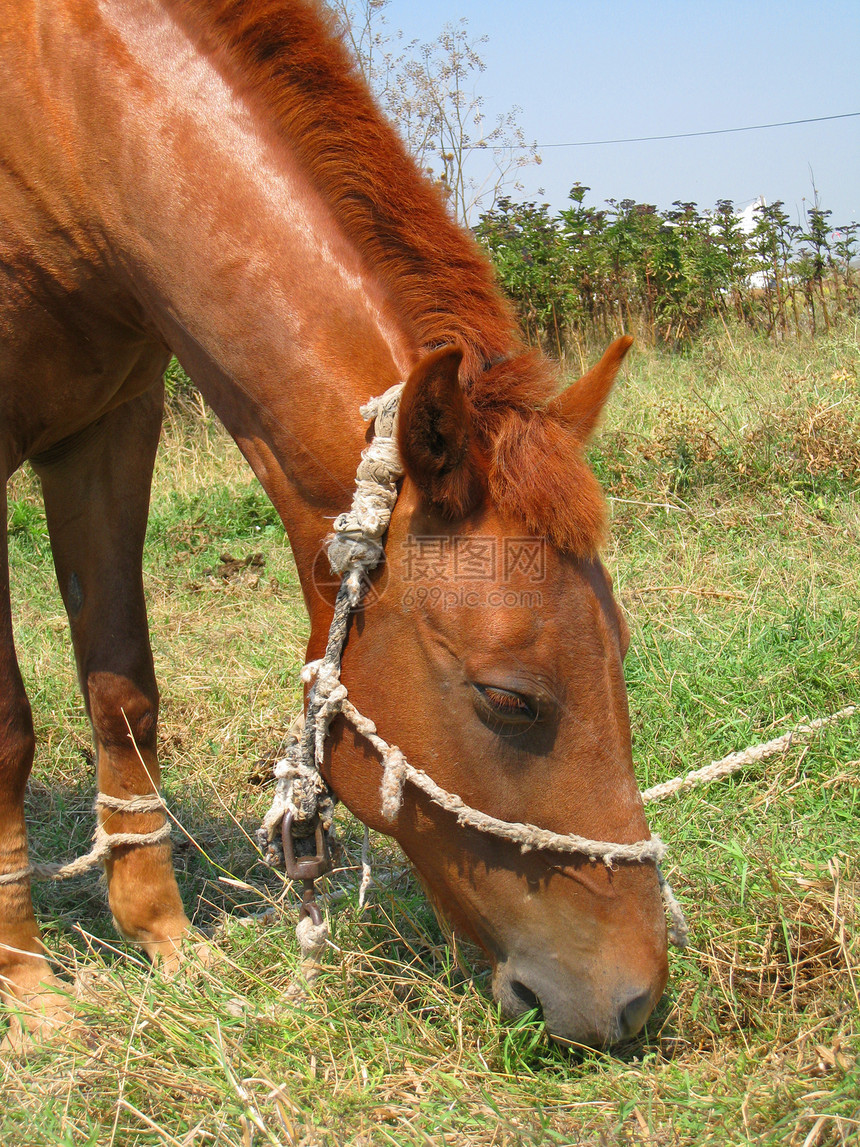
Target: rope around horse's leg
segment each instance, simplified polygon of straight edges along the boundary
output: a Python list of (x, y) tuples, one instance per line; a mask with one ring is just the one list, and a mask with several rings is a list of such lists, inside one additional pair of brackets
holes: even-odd
[[(125, 846), (139, 846), (155, 844), (167, 839), (171, 832), (171, 823), (167, 822), (159, 828), (147, 833), (107, 833), (99, 823), (95, 828), (93, 848), (86, 854), (67, 863), (32, 863), (25, 868), (0, 876), (0, 884), (10, 884), (30, 879), (59, 881), (79, 876), (101, 864), (114, 848)], [(138, 796), (125, 800), (100, 793), (96, 797), (95, 805), (129, 813), (163, 811), (166, 805), (160, 796)]]

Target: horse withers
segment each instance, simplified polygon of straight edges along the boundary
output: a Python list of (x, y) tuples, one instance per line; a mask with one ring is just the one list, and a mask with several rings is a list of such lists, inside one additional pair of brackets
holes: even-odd
[[(484, 256), (460, 228), (371, 101), (322, 5), (310, 0), (59, 0), (49, 7), (24, 0), (4, 10), (0, 52), (5, 104), (0, 130), (0, 263), (3, 337), (0, 341), (0, 457), (7, 477), (28, 459), (41, 479), (53, 554), (96, 748), (100, 824), (106, 834), (158, 832), (164, 813), (127, 804), (160, 784), (155, 738), (158, 702), (145, 616), (141, 560), (166, 361), (175, 353), (239, 445), (285, 522), (310, 616), (309, 659), (322, 656), (333, 602), (313, 587), (315, 559), (336, 515), (349, 506), (356, 464), (368, 436), (358, 408), (403, 378), (398, 437), (405, 475), (385, 542), (387, 561), (374, 573), (375, 604), (352, 618), (341, 673), (351, 698), (410, 759), (443, 787), (490, 816), (623, 844), (649, 838), (633, 772), (622, 664), (628, 633), (597, 555), (603, 524), (603, 502), (582, 453), (629, 343), (620, 339), (588, 375), (559, 396), (551, 364), (522, 344)], [(469, 828), (407, 783), (393, 824), (381, 814), (379, 763), (369, 742), (337, 719), (326, 747), (323, 772), (339, 798), (364, 821), (398, 839), (438, 908), (487, 951), (495, 967), (493, 992), (508, 1015), (541, 1004), (550, 1034), (569, 1042), (604, 1045), (639, 1030), (666, 985), (666, 931), (655, 868), (519, 847)], [(44, 955), (32, 906), (23, 798), (34, 752), (32, 716), (14, 655), (5, 543), (0, 574), (0, 986), (29, 1029), (47, 1031), (61, 1022), (67, 1006)], [(168, 843), (118, 844), (106, 860), (110, 906), (120, 932), (170, 967), (190, 930), (173, 873)]]

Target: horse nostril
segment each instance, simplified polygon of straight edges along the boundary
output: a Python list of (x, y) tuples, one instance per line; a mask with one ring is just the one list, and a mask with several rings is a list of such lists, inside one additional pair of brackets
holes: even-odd
[(523, 1005), (522, 1011), (532, 1010), (541, 1006), (538, 997), (527, 987), (521, 982), (517, 980), (511, 980), (509, 985), (511, 991), (518, 1001)]
[(619, 1017), (620, 1038), (627, 1038), (636, 1035), (644, 1024), (652, 1009), (652, 997), (650, 991), (646, 991), (631, 998), (621, 1010)]

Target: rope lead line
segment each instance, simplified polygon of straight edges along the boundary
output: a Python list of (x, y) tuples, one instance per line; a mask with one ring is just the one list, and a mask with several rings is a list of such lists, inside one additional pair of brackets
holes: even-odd
[(651, 803), (683, 790), (693, 788), (730, 775), (749, 764), (757, 762), (789, 748), (796, 736), (814, 732), (830, 724), (851, 716), (855, 713), (856, 707), (851, 705), (833, 714), (798, 725), (788, 732), (766, 743), (751, 746), (742, 751), (733, 753), (700, 769), (691, 771), (643, 791), (642, 798), (644, 803)]

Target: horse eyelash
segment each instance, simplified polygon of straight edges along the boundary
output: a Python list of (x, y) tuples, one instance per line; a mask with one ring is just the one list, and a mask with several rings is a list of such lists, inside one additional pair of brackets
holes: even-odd
[(535, 714), (533, 707), (515, 693), (488, 686), (482, 686), (481, 691), (488, 704), (498, 712), (513, 715), (518, 714), (527, 715), (533, 718)]

